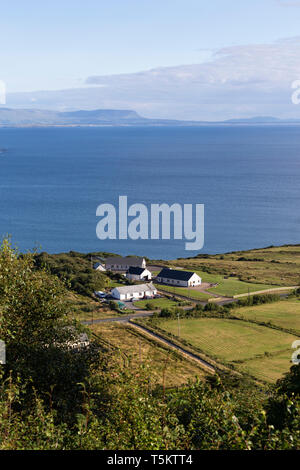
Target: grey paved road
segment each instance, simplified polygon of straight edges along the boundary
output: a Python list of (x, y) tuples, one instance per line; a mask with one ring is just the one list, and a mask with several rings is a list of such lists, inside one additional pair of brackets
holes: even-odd
[(119, 317), (115, 317), (100, 319), (96, 319), (92, 321), (84, 321), (81, 323), (88, 325), (101, 323), (110, 322), (128, 322), (130, 319), (139, 318), (149, 317), (153, 315), (153, 311), (148, 311), (146, 312), (141, 312), (133, 314), (127, 315), (123, 315)]

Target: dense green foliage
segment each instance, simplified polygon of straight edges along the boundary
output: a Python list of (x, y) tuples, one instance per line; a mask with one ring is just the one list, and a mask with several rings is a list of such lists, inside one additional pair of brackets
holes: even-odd
[(30, 403), (33, 397), (33, 388), (38, 391), (41, 398), (49, 397), (51, 391), (51, 402), (56, 404), (56, 408), (60, 416), (72, 420), (78, 403), (79, 384), (88, 376), (90, 367), (97, 359), (97, 353), (92, 346), (84, 352), (80, 350), (75, 352), (70, 346), (77, 343), (81, 333), (81, 326), (68, 320), (65, 298), (66, 291), (62, 282), (56, 277), (49, 274), (44, 270), (36, 270), (32, 254), (18, 256), (17, 252), (11, 248), (9, 242), (5, 240), (0, 251), (0, 306), (1, 310), (0, 327), (0, 338), (6, 343), (6, 371), (4, 378), (11, 373), (13, 379), (21, 379), (26, 391), (26, 400)]
[[(151, 390), (149, 383), (150, 370), (141, 368), (133, 374), (129, 367), (125, 367), (98, 375), (98, 391), (96, 382), (92, 385), (93, 393), (86, 384), (82, 389), (82, 407), (73, 426), (57, 420), (55, 410), (47, 408), (37, 395), (30, 411), (22, 398), (22, 384), (9, 378), (2, 382), (0, 393), (0, 449), (185, 449), (239, 449), (243, 450), (260, 449), (300, 449), (300, 423), (299, 414), (300, 404), (298, 399), (282, 395), (274, 396), (268, 410), (268, 402), (263, 407), (262, 392), (249, 383), (230, 384), (215, 376), (214, 383), (193, 382), (181, 389), (165, 394), (158, 390)], [(284, 421), (276, 423), (279, 414), (285, 417)]]
[(71, 289), (82, 295), (92, 295), (94, 291), (101, 290), (107, 285), (108, 279), (106, 275), (93, 269), (91, 258), (91, 255), (86, 255), (72, 251), (72, 252), (52, 255), (43, 252), (34, 256), (35, 263), (38, 268), (42, 268), (46, 267), (51, 273), (68, 282)]

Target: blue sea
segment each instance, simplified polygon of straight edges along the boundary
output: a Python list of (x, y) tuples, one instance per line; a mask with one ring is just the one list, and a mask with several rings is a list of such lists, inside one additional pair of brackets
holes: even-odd
[(185, 251), (184, 240), (112, 240), (100, 241), (96, 236), (96, 207), (103, 202), (117, 205), (119, 195), (127, 195), (129, 204), (138, 203), (188, 203), (205, 205), (205, 243), (201, 253), (217, 253), (290, 243), (300, 243), (300, 126), (212, 126), (203, 127), (158, 127), (144, 128), (122, 127), (80, 128), (42, 128), (0, 129), (0, 156), (0, 235), (11, 234), (13, 241), (22, 251), (35, 248), (53, 253), (74, 250), (83, 252), (100, 251), (142, 255), (166, 259), (197, 255), (195, 251)]

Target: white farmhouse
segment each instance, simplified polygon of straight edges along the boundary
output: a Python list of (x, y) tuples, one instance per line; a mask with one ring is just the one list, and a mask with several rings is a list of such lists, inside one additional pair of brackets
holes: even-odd
[(201, 285), (202, 279), (194, 272), (186, 271), (169, 269), (164, 267), (157, 277), (157, 281), (166, 284), (182, 287), (191, 287)]
[(130, 280), (144, 281), (148, 281), (151, 280), (152, 276), (151, 272), (148, 270), (143, 268), (137, 267), (133, 267), (133, 266), (129, 268), (126, 274), (126, 278)]
[(144, 258), (134, 257), (125, 257), (123, 258), (119, 256), (120, 257), (111, 257), (107, 258), (105, 262), (105, 266), (106, 270), (115, 271), (126, 271), (131, 267), (135, 267), (146, 268), (146, 262)]
[(116, 299), (123, 301), (131, 300), (142, 299), (146, 297), (153, 297), (157, 294), (157, 290), (153, 284), (149, 283), (150, 284), (144, 284), (129, 286), (123, 286), (114, 288), (111, 292), (111, 295)]

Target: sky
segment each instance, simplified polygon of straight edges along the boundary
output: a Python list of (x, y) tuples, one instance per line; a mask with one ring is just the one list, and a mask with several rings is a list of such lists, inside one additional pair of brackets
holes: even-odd
[[(32, 0), (12, 0), (1, 3), (0, 29), (0, 79), (6, 83), (7, 93), (71, 89), (86, 87), (109, 87), (110, 83), (91, 78), (121, 75), (122, 85), (128, 75), (160, 68), (211, 63), (217, 61), (217, 68), (228, 67), (218, 59), (227, 49), (231, 62), (230, 74), (234, 69), (236, 63), (238, 69), (249, 67), (248, 56), (254, 63), (257, 47), (263, 48), (266, 56), (272, 55), (282, 63), (282, 59), (289, 55), (288, 37), (293, 43), (300, 35), (300, 1), (296, 0), (112, 0), (54, 0), (47, 2)], [(104, 95), (98, 104), (124, 107), (137, 105), (138, 111), (144, 111), (140, 98), (128, 100), (112, 99), (112, 93), (105, 99)], [(181, 112), (174, 110), (166, 115), (149, 104), (147, 99), (144, 104), (146, 115), (156, 114), (165, 117), (197, 118), (194, 112)], [(69, 108), (73, 107), (56, 100), (54, 107)], [(300, 57), (300, 44), (293, 51), (293, 58)], [(257, 68), (265, 66), (259, 50)], [(216, 71), (206, 67), (207, 79)], [(31, 103), (38, 101), (36, 97), (31, 97)], [(288, 60), (283, 67), (291, 67)], [(273, 63), (271, 72), (278, 66)], [(253, 81), (253, 69), (249, 76)], [(164, 92), (160, 83), (159, 92)], [(74, 107), (80, 104), (74, 100)], [(278, 46), (280, 50), (271, 51)], [(40, 102), (41, 106), (45, 106), (45, 102)]]
[(199, 63), (207, 59), (214, 51), (224, 47), (239, 45), (269, 43), (282, 38), (298, 36), (300, 32), (300, 1), (284, 0), (144, 0), (52, 0), (48, 3), (37, 0), (11, 0), (1, 3), (0, 32), (1, 49), (0, 47), (0, 79), (6, 82), (8, 92), (78, 87), (84, 83), (86, 77), (93, 75), (106, 75), (137, 72), (157, 67)]

